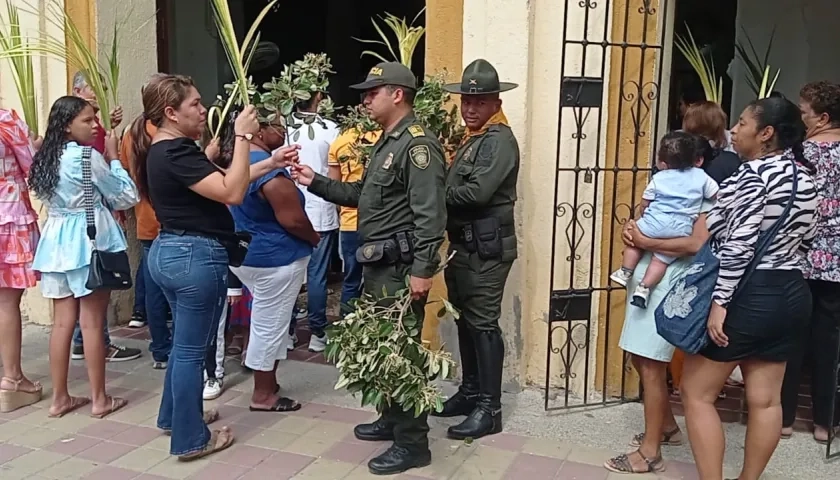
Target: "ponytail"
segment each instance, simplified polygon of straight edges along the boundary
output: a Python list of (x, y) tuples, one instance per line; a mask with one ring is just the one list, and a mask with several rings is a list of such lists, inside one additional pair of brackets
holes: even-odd
[(145, 114), (141, 114), (136, 117), (131, 126), (130, 130), (132, 141), (130, 160), (130, 164), (135, 174), (135, 181), (141, 196), (146, 199), (149, 199), (149, 192), (146, 162), (147, 155), (151, 145), (151, 138), (148, 133), (146, 124), (147, 118)]
[(816, 173), (816, 167), (805, 157), (803, 144), (800, 142), (798, 142), (791, 146), (791, 150), (795, 160), (796, 161), (808, 169), (811, 174)]

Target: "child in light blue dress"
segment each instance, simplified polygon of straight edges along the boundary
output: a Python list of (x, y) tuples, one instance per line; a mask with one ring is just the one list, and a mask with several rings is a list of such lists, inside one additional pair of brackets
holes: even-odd
[[(664, 239), (690, 236), (704, 200), (711, 200), (717, 195), (718, 184), (700, 168), (695, 167), (697, 159), (695, 152), (696, 139), (690, 134), (683, 132), (673, 132), (665, 135), (661, 141), (658, 153), (657, 167), (660, 171), (654, 175), (644, 191), (641, 204), (642, 214), (636, 223), (640, 232), (649, 238)], [(650, 292), (663, 278), (669, 265), (676, 259), (659, 253), (654, 253), (642, 280), (634, 290), (631, 303), (639, 308), (646, 308)], [(628, 246), (624, 249), (622, 267), (610, 276), (613, 281), (626, 287), (644, 253), (641, 249)]]

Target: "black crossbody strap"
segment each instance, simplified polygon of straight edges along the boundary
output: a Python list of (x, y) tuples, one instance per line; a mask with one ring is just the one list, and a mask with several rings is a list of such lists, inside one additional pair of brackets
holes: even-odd
[(83, 202), (84, 204), (88, 238), (95, 244), (96, 235), (95, 214), (93, 203), (93, 188), (91, 168), (91, 162), (92, 148), (88, 146), (82, 148), (82, 169), (83, 191)]

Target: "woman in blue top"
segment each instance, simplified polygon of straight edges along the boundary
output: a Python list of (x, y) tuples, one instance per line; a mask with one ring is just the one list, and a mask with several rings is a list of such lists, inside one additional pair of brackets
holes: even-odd
[[(35, 155), (28, 182), (34, 192), (48, 207), (48, 214), (34, 258), (33, 269), (42, 273), (41, 292), (44, 297), (53, 299), (54, 321), (50, 343), (50, 362), (53, 387), (53, 400), (48, 415), (59, 417), (92, 401), (91, 414), (100, 419), (125, 405), (125, 400), (105, 395), (105, 357), (103, 331), (110, 291), (104, 289), (93, 291), (86, 288), (92, 249), (91, 243), (87, 237), (82, 170), (83, 145), (91, 143), (96, 131), (96, 112), (85, 99), (67, 96), (58, 99), (52, 106), (42, 148)], [(129, 209), (139, 202), (138, 190), (118, 159), (118, 140), (114, 132), (109, 132), (106, 141), (106, 161), (100, 153), (91, 149), (90, 164), (96, 232), (96, 248), (102, 251), (117, 252), (126, 250), (126, 239), (110, 210)], [(91, 389), (91, 399), (70, 397), (67, 382), (71, 338), (78, 317), (83, 333), (85, 355)]]
[[(248, 232), (253, 236), (243, 265), (231, 269), (252, 294), (252, 305), (248, 353), (245, 359), (245, 366), (254, 371), (254, 388), (250, 404), (250, 411), (295, 411), (301, 406), (292, 399), (280, 396), (276, 378), (276, 370), (279, 360), (285, 360), (290, 340), (288, 333), (295, 301), (301, 288), (309, 258), (320, 238), (305, 214), (303, 193), (297, 188), (285, 169), (275, 169), (250, 184), (242, 203), (231, 208), (237, 230)], [(273, 150), (283, 146), (282, 126), (261, 122), (259, 133), (251, 139), (250, 162), (254, 164), (270, 157)]]

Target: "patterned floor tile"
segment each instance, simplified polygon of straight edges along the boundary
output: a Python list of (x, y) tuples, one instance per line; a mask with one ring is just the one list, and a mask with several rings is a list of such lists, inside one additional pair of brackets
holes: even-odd
[(213, 460), (220, 462), (242, 466), (250, 468), (254, 468), (268, 458), (273, 454), (273, 450), (247, 445), (237, 444), (224, 451), (213, 456)]
[(239, 479), (246, 474), (252, 471), (250, 467), (225, 463), (211, 462), (210, 464), (194, 473), (190, 478), (193, 478), (197, 480), (235, 480)]
[(570, 461), (565, 461), (557, 477), (557, 480), (606, 480), (607, 476), (609, 472), (601, 466), (598, 466)]
[(147, 448), (136, 448), (110, 463), (117, 467), (140, 472), (144, 472), (154, 467), (164, 461), (169, 457), (169, 453), (164, 451)]
[(522, 453), (515, 456), (504, 477), (512, 480), (526, 478), (530, 480), (537, 480), (544, 479), (549, 480), (554, 478), (560, 470), (563, 464), (563, 460), (555, 458), (541, 456)]
[(106, 441), (104, 441), (94, 446), (75, 455), (78, 457), (106, 464), (111, 462), (134, 450), (135, 447), (128, 445)]

